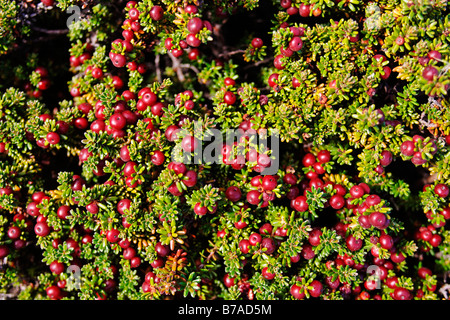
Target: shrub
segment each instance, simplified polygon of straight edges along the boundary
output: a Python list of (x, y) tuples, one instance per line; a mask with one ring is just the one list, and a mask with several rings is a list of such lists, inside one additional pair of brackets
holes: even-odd
[(1, 1), (0, 74), (0, 279), (2, 296), (13, 299), (259, 299), (381, 299), (396, 300), (448, 298), (445, 276), (450, 269), (449, 196), (450, 168), (449, 47), (450, 26), (447, 2), (422, 0), (358, 1), (243, 0), (239, 1), (79, 1), (73, 0)]

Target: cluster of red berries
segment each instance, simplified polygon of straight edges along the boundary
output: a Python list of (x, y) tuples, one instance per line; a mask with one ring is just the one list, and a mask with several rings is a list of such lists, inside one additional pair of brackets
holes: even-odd
[(437, 146), (433, 140), (427, 141), (423, 136), (419, 135), (414, 135), (411, 140), (407, 140), (402, 143), (400, 148), (401, 153), (415, 165), (417, 166), (426, 164), (429, 161), (423, 157), (423, 151), (426, 147), (433, 156), (437, 151)]
[[(169, 52), (175, 57), (181, 57), (185, 51), (185, 50), (189, 49), (189, 59), (194, 60), (198, 57), (199, 53), (197, 48), (203, 43), (199, 36), (200, 31), (204, 28), (212, 32), (213, 28), (211, 24), (208, 20), (203, 20), (200, 18), (195, 16), (190, 18), (186, 25), (187, 33), (186, 38), (181, 40), (177, 43), (174, 43), (174, 40), (170, 37), (166, 38), (164, 45), (165, 49)], [(198, 12), (198, 8), (194, 5), (187, 5), (184, 9), (185, 12), (191, 15), (196, 15)]]
[(26, 92), (28, 92), (29, 96), (31, 96), (35, 98), (39, 98), (42, 96), (43, 92), (44, 91), (48, 90), (51, 84), (49, 77), (48, 69), (41, 66), (35, 68), (34, 72), (38, 74), (39, 76), (39, 80), (36, 86), (37, 87), (33, 87), (31, 83), (27, 83), (24, 88)]

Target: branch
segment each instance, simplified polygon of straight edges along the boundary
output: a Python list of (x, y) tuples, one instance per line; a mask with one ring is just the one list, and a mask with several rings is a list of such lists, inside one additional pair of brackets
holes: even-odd
[(168, 54), (170, 58), (172, 61), (172, 67), (176, 72), (178, 79), (180, 82), (184, 82), (185, 80), (185, 78), (180, 65), (180, 61), (176, 58), (174, 57), (172, 53), (168, 52)]

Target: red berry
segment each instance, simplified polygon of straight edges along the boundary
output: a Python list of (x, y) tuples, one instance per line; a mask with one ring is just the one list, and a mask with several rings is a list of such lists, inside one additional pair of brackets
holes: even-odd
[(304, 212), (308, 210), (309, 206), (306, 200), (308, 199), (304, 196), (303, 195), (299, 196), (291, 201), (291, 207), (297, 211), (302, 212)]
[(445, 184), (440, 183), (436, 185), (434, 189), (435, 194), (442, 198), (446, 198), (449, 194), (449, 187)]
[(305, 167), (309, 167), (316, 163), (316, 158), (312, 153), (308, 153), (303, 157), (302, 162), (303, 166)]
[(239, 229), (243, 229), (243, 228), (247, 227), (248, 224), (244, 221), (242, 219), (234, 223), (235, 228)]
[(60, 141), (60, 135), (58, 133), (54, 132), (49, 132), (46, 137), (47, 140), (49, 144), (54, 145), (58, 144)]
[(92, 202), (87, 205), (86, 206), (86, 210), (91, 213), (93, 214), (97, 214), (99, 212), (99, 208), (96, 201), (94, 201)]
[(246, 198), (249, 203), (253, 205), (258, 205), (261, 201), (261, 197), (260, 199), (261, 194), (259, 191), (255, 190), (252, 190), (247, 193)]
[(295, 284), (293, 285), (292, 285), (290, 289), (290, 293), (295, 299), (300, 300), (304, 299), (305, 298), (305, 294), (303, 289), (304, 288)]
[(157, 5), (156, 5), (152, 7), (150, 11), (150, 16), (152, 20), (158, 21), (162, 19), (163, 18), (163, 14), (164, 12), (162, 7)]
[(137, 163), (133, 161), (130, 161), (126, 163), (123, 169), (123, 173), (125, 177), (131, 177), (134, 173), (135, 175), (136, 171)]
[(228, 187), (225, 193), (227, 199), (233, 202), (237, 202), (241, 197), (242, 196), (241, 192), (239, 188), (235, 186), (231, 186), (229, 187)]
[(177, 134), (180, 129), (178, 126), (174, 125), (169, 125), (171, 126), (168, 126), (165, 132), (165, 137), (166, 135), (167, 140), (172, 142), (176, 140), (177, 138)]
[(381, 153), (380, 162), (380, 164), (384, 167), (388, 166), (392, 161), (393, 159), (392, 153), (389, 151), (386, 150)]
[(432, 276), (432, 271), (428, 268), (424, 267), (420, 267), (422, 268), (419, 268), (417, 272), (419, 277), (423, 279), (426, 279), (427, 276)]
[(186, 43), (190, 46), (194, 48), (199, 47), (201, 44), (201, 40), (197, 38), (197, 36), (195, 34), (191, 33), (186, 36)]
[(163, 164), (165, 160), (165, 156), (164, 153), (158, 150), (156, 150), (155, 152), (154, 150), (152, 157), (151, 155), (151, 160), (154, 165), (158, 166)]
[(322, 150), (318, 152), (317, 156), (317, 160), (322, 163), (326, 163), (330, 161), (331, 159), (331, 155), (329, 151), (327, 150)]
[(229, 274), (225, 274), (224, 278), (223, 279), (224, 283), (227, 288), (229, 288), (235, 285), (235, 278), (231, 277)]
[(2, 259), (9, 255), (10, 252), (8, 247), (5, 245), (0, 245), (0, 259)]
[(207, 207), (203, 206), (202, 206), (200, 202), (199, 202), (195, 204), (194, 208), (194, 212), (198, 215), (200, 216), (205, 215), (208, 211)]
[(292, 38), (289, 43), (289, 49), (290, 49), (295, 52), (298, 51), (302, 48), (303, 44), (303, 43), (300, 37), (296, 36)]
[(114, 243), (118, 241), (119, 241), (119, 234), (120, 234), (119, 230), (115, 229), (109, 229), (106, 234), (106, 238), (109, 242)]
[(441, 58), (441, 54), (440, 52), (435, 50), (430, 50), (428, 54), (428, 58), (434, 60), (440, 60)]
[(189, 20), (187, 24), (187, 28), (190, 33), (197, 34), (203, 27), (203, 21), (199, 18), (198, 17), (194, 17)]
[(266, 248), (265, 254), (271, 254), (275, 251), (276, 247), (274, 240), (271, 238), (263, 238), (261, 242), (261, 248)]
[(36, 234), (37, 235), (41, 237), (45, 237), (46, 236), (50, 233), (50, 229), (46, 222), (39, 222), (35, 224), (34, 230)]
[(437, 69), (435, 67), (431, 66), (426, 66), (428, 67), (425, 67), (422, 73), (422, 77), (426, 80), (429, 81), (433, 81), (434, 77), (437, 77), (439, 73)]
[(251, 42), (251, 46), (255, 48), (261, 48), (263, 45), (263, 40), (260, 38), (253, 38)]
[(260, 234), (258, 233), (252, 233), (249, 237), (249, 241), (250, 245), (255, 246), (259, 244), (261, 242), (262, 238)]
[(277, 180), (274, 176), (268, 175), (267, 175), (263, 177), (262, 182), (262, 186), (266, 191), (269, 190), (269, 191), (274, 190), (277, 186)]
[(314, 280), (308, 285), (313, 287), (311, 288), (313, 289), (308, 289), (311, 296), (317, 298), (322, 294), (323, 290), (323, 286), (321, 282), (317, 280)]
[(123, 129), (126, 125), (127, 124), (126, 119), (121, 113), (115, 113), (109, 118), (110, 126), (114, 129), (119, 130)]
[(263, 268), (261, 273), (263, 277), (267, 280), (271, 280), (274, 279), (275, 275), (276, 275), (275, 273), (271, 273), (268, 271), (268, 267), (265, 267)]
[(429, 239), (429, 243), (434, 247), (438, 247), (441, 243), (442, 241), (442, 237), (438, 234), (433, 234), (430, 240)]
[(229, 105), (231, 105), (235, 103), (236, 101), (236, 97), (234, 93), (230, 91), (226, 91), (228, 92), (225, 92), (224, 97), (224, 102)]
[(276, 86), (278, 81), (279, 75), (278, 73), (273, 73), (269, 76), (268, 80), (268, 84), (270, 87), (274, 87)]
[(280, 4), (282, 8), (287, 9), (290, 7), (291, 7), (292, 1), (293, 0), (280, 0)]
[(52, 272), (57, 275), (62, 274), (60, 273), (64, 272), (64, 264), (55, 260), (50, 264), (50, 268), (51, 272)]
[(385, 80), (389, 78), (391, 73), (391, 68), (388, 66), (383, 66), (383, 70), (380, 74), (381, 79)]
[(340, 195), (336, 194), (332, 196), (329, 201), (330, 205), (333, 209), (339, 210), (339, 209), (343, 208), (346, 202), (344, 198)]
[(63, 205), (59, 207), (57, 211), (57, 215), (60, 219), (65, 220), (68, 216), (70, 212), (71, 208), (69, 207), (71, 206)]
[(385, 226), (387, 218), (386, 217), (383, 213), (377, 212), (372, 212), (369, 216), (369, 222), (375, 227), (381, 229)]
[(118, 54), (111, 54), (110, 57), (114, 66), (118, 68), (121, 68), (125, 66), (126, 64), (126, 58), (124, 55)]
[(197, 172), (193, 170), (190, 170), (185, 173), (185, 178), (188, 178), (181, 181), (184, 183), (187, 187), (192, 187), (196, 185), (197, 181)]
[(379, 242), (382, 248), (388, 250), (392, 248), (394, 244), (392, 237), (386, 234), (379, 236)]
[(181, 145), (182, 149), (186, 152), (194, 152), (197, 148), (199, 144), (198, 139), (197, 140), (194, 136), (188, 135), (186, 135), (182, 140)]
[(124, 248), (123, 254), (123, 258), (127, 260), (130, 260), (136, 256), (136, 251), (133, 247), (129, 247), (125, 249)]
[(406, 156), (413, 156), (415, 147), (414, 142), (410, 140), (409, 140), (402, 142), (400, 149), (401, 147), (401, 153)]
[(249, 251), (250, 244), (249, 240), (245, 239), (241, 239), (243, 240), (240, 240), (239, 244), (239, 248), (240, 250), (243, 254), (247, 254)]
[(167, 256), (170, 253), (170, 249), (168, 245), (164, 245), (160, 242), (157, 242), (155, 246), (155, 249), (158, 255), (158, 256), (163, 257)]
[(363, 240), (361, 239), (356, 239), (351, 233), (346, 239), (346, 243), (349, 250), (352, 251), (357, 251), (361, 249), (363, 245)]
[(400, 36), (398, 36), (395, 41), (395, 42), (398, 46), (402, 46), (405, 42), (405, 41), (404, 37)]
[(349, 191), (352, 198), (358, 198), (362, 197), (365, 193), (365, 192), (362, 186), (358, 185), (353, 185), (355, 186), (351, 187)]
[(304, 17), (308, 17), (310, 15), (310, 11), (311, 9), (309, 4), (306, 4), (302, 3), (299, 7), (299, 12), (300, 16)]
[(308, 240), (311, 245), (313, 246), (317, 246), (321, 243), (320, 236), (323, 234), (321, 230), (316, 228), (310, 232)]
[(19, 227), (15, 226), (11, 226), (8, 230), (7, 233), (8, 237), (13, 240), (18, 239), (20, 236), (21, 232)]
[(271, 224), (270, 223), (266, 223), (262, 225), (259, 229), (259, 233), (262, 235), (271, 235), (273, 230), (273, 228)]
[(394, 291), (393, 296), (395, 300), (411, 300), (412, 297), (410, 292), (406, 289), (401, 287), (396, 287)]
[(55, 285), (52, 285), (46, 289), (46, 293), (48, 297), (52, 300), (57, 300), (61, 299), (61, 291), (59, 287)]

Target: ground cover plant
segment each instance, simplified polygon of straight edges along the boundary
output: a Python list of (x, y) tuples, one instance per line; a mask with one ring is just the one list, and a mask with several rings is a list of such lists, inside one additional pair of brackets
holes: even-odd
[(142, 0), (138, 1), (64, 0), (0, 1), (0, 256), (0, 295), (2, 299), (144, 300), (163, 299), (293, 300), (298, 299), (349, 300), (448, 300), (447, 276), (450, 269), (449, 194), (450, 172), (449, 44), (450, 26), (447, 0), (260, 0)]

